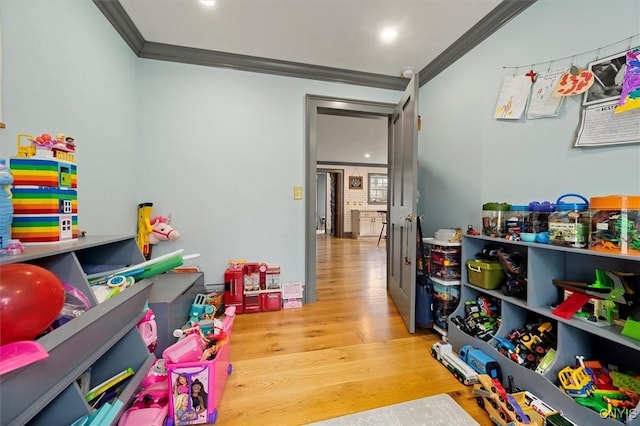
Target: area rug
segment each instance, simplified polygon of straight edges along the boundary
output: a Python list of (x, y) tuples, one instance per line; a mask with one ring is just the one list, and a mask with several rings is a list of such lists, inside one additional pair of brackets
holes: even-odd
[(449, 395), (443, 394), (433, 396), (370, 410), (310, 424), (309, 426), (416, 426), (420, 425), (427, 426), (480, 426), (477, 422), (456, 403)]

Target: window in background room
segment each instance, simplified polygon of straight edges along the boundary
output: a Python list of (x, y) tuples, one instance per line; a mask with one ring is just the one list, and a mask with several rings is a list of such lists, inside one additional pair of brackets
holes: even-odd
[(386, 174), (368, 173), (368, 204), (387, 204), (388, 184), (388, 179)]

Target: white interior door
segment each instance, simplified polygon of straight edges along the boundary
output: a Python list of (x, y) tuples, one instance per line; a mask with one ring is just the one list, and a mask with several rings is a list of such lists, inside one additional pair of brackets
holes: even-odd
[(388, 227), (388, 255), (387, 284), (389, 292), (410, 333), (415, 333), (415, 310), (416, 294), (415, 279), (416, 275), (417, 195), (417, 154), (418, 110), (418, 76), (414, 75), (408, 85), (389, 122), (389, 173), (390, 177)]

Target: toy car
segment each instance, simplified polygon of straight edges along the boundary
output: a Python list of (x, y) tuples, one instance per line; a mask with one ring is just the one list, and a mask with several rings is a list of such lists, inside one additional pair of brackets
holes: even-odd
[(162, 426), (168, 414), (168, 390), (166, 382), (159, 382), (144, 389), (139, 393), (131, 407), (124, 412), (118, 423), (118, 426)]

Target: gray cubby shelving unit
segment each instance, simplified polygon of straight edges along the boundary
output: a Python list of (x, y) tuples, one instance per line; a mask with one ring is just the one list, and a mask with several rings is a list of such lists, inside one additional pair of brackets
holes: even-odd
[[(70, 424), (84, 415), (89, 415), (91, 411), (76, 381), (81, 374), (90, 369), (91, 373), (90, 388), (131, 366), (137, 374), (128, 380), (118, 398), (125, 408), (155, 359), (154, 355), (149, 353), (135, 325), (141, 317), (153, 279), (144, 279), (99, 305), (89, 285), (83, 266), (90, 264), (113, 265), (114, 268), (141, 263), (145, 260), (132, 236), (99, 237), (95, 236), (62, 243), (25, 246), (24, 254), (0, 258), (0, 264), (27, 263), (41, 266), (55, 273), (62, 281), (75, 287), (90, 299), (92, 307), (81, 315), (37, 339), (50, 355), (46, 358), (0, 376), (0, 425), (33, 425)], [(120, 412), (111, 423), (116, 424)]]
[[(500, 299), (502, 320), (496, 335), (503, 337), (514, 328), (523, 325), (527, 316), (536, 315), (549, 319), (553, 324), (558, 339), (557, 354), (549, 369), (543, 375), (527, 369), (499, 354), (492, 344), (473, 337), (460, 330), (453, 322), (449, 321), (448, 340), (456, 351), (468, 344), (480, 349), (492, 357), (500, 364), (503, 380), (512, 375), (516, 386), (532, 392), (577, 424), (595, 426), (609, 426), (622, 423), (615, 420), (603, 418), (596, 412), (578, 404), (556, 386), (557, 373), (567, 365), (575, 365), (575, 355), (583, 355), (587, 359), (600, 359), (619, 366), (623, 369), (638, 370), (638, 360), (640, 356), (640, 341), (621, 335), (621, 326), (598, 326), (581, 319), (563, 319), (552, 314), (550, 304), (558, 302), (559, 291), (552, 283), (553, 278), (592, 283), (595, 278), (594, 269), (640, 272), (640, 257), (621, 254), (607, 253), (542, 244), (511, 241), (483, 236), (464, 235), (462, 249), (462, 273), (461, 302), (474, 299), (480, 295), (490, 295)], [(466, 260), (474, 258), (488, 243), (503, 246), (510, 252), (517, 251), (527, 254), (528, 282), (526, 298), (522, 299), (504, 295), (500, 290), (485, 290), (469, 283), (466, 265)], [(465, 316), (463, 302), (449, 317)], [(640, 416), (626, 421), (626, 426), (640, 426)], [(640, 404), (635, 410), (640, 413)]]

